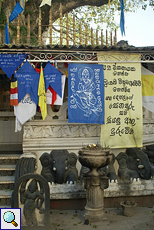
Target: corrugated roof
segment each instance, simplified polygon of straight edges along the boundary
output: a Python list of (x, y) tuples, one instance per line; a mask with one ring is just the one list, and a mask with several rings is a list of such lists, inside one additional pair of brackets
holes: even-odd
[(9, 45), (3, 44), (5, 45), (0, 45), (0, 50), (3, 52), (7, 52), (22, 51), (27, 52), (32, 51), (30, 52), (36, 51), (40, 51), (38, 52), (45, 51), (55, 51), (53, 50), (60, 51), (87, 51), (91, 52), (108, 51), (112, 51), (131, 52), (153, 52), (154, 50), (154, 46), (139, 47), (131, 46), (130, 46), (122, 41), (121, 41), (115, 46), (105, 46), (107, 45), (101, 46), (90, 46), (92, 45), (84, 46), (83, 45), (77, 46), (63, 46), (57, 45), (53, 46), (47, 45), (38, 46), (26, 45)]

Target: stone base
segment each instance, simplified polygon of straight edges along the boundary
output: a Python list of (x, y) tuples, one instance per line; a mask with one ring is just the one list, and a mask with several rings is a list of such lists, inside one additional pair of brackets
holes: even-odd
[(86, 209), (86, 206), (85, 208), (86, 210), (85, 210), (83, 214), (83, 218), (85, 221), (89, 221), (90, 223), (95, 222), (102, 221), (106, 221), (108, 220), (107, 216), (106, 218), (104, 212), (102, 208), (100, 209), (88, 209), (90, 208)]

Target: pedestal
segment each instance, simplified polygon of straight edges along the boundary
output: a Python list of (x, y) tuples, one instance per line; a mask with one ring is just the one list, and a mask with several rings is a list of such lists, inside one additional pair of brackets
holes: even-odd
[(102, 175), (98, 176), (84, 175), (83, 177), (84, 181), (84, 185), (86, 190), (86, 202), (85, 211), (83, 216), (84, 220), (88, 220), (89, 222), (93, 222), (107, 220), (107, 218), (105, 218), (104, 211), (104, 189), (108, 187), (108, 178)]

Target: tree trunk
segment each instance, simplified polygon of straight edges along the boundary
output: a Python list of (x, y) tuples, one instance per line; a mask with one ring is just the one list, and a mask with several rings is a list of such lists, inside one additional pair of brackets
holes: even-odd
[[(60, 16), (60, 1), (62, 4), (62, 10), (63, 14), (64, 14), (73, 10), (79, 7), (88, 5), (91, 6), (100, 6), (108, 3), (108, 0), (52, 0), (52, 20), (53, 22), (57, 20)], [(20, 3), (24, 9), (24, 11), (21, 15), (22, 23), (19, 25), (25, 25), (25, 17), (27, 17), (29, 13), (30, 14), (31, 22), (31, 31), (33, 31), (33, 34), (38, 35), (38, 21), (39, 11), (39, 7), (42, 1), (43, 0), (27, 0), (29, 1), (24, 4), (23, 0), (19, 0)], [(42, 26), (42, 34), (48, 28), (49, 22), (49, 14), (50, 6), (46, 5), (45, 5), (41, 8)], [(11, 13), (17, 1), (18, 0), (6, 0), (2, 2), (2, 3), (4, 7), (6, 14), (10, 16)]]

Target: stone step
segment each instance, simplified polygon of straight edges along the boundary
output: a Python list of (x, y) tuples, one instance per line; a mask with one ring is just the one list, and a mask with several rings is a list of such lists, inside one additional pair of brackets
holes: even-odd
[(14, 181), (15, 177), (13, 176), (0, 176), (0, 190), (9, 190), (9, 189), (13, 190), (14, 188)]
[(16, 165), (21, 155), (22, 154), (0, 154), (0, 165), (11, 165), (15, 164)]
[(0, 198), (0, 206), (11, 206), (11, 195), (10, 197), (6, 197), (2, 198), (4, 197)]
[(15, 170), (16, 165), (0, 165), (0, 171), (8, 171), (13, 170), (11, 171)]
[(15, 169), (16, 165), (0, 165), (0, 176), (14, 176), (15, 173)]
[(0, 176), (0, 184), (13, 183), (14, 183), (14, 181), (15, 177), (13, 176)]
[(0, 190), (0, 198), (2, 199), (7, 198), (11, 198), (11, 197), (13, 190)]
[(11, 190), (7, 191), (9, 190), (0, 190), (0, 206), (10, 206), (11, 204), (11, 196), (13, 191)]

